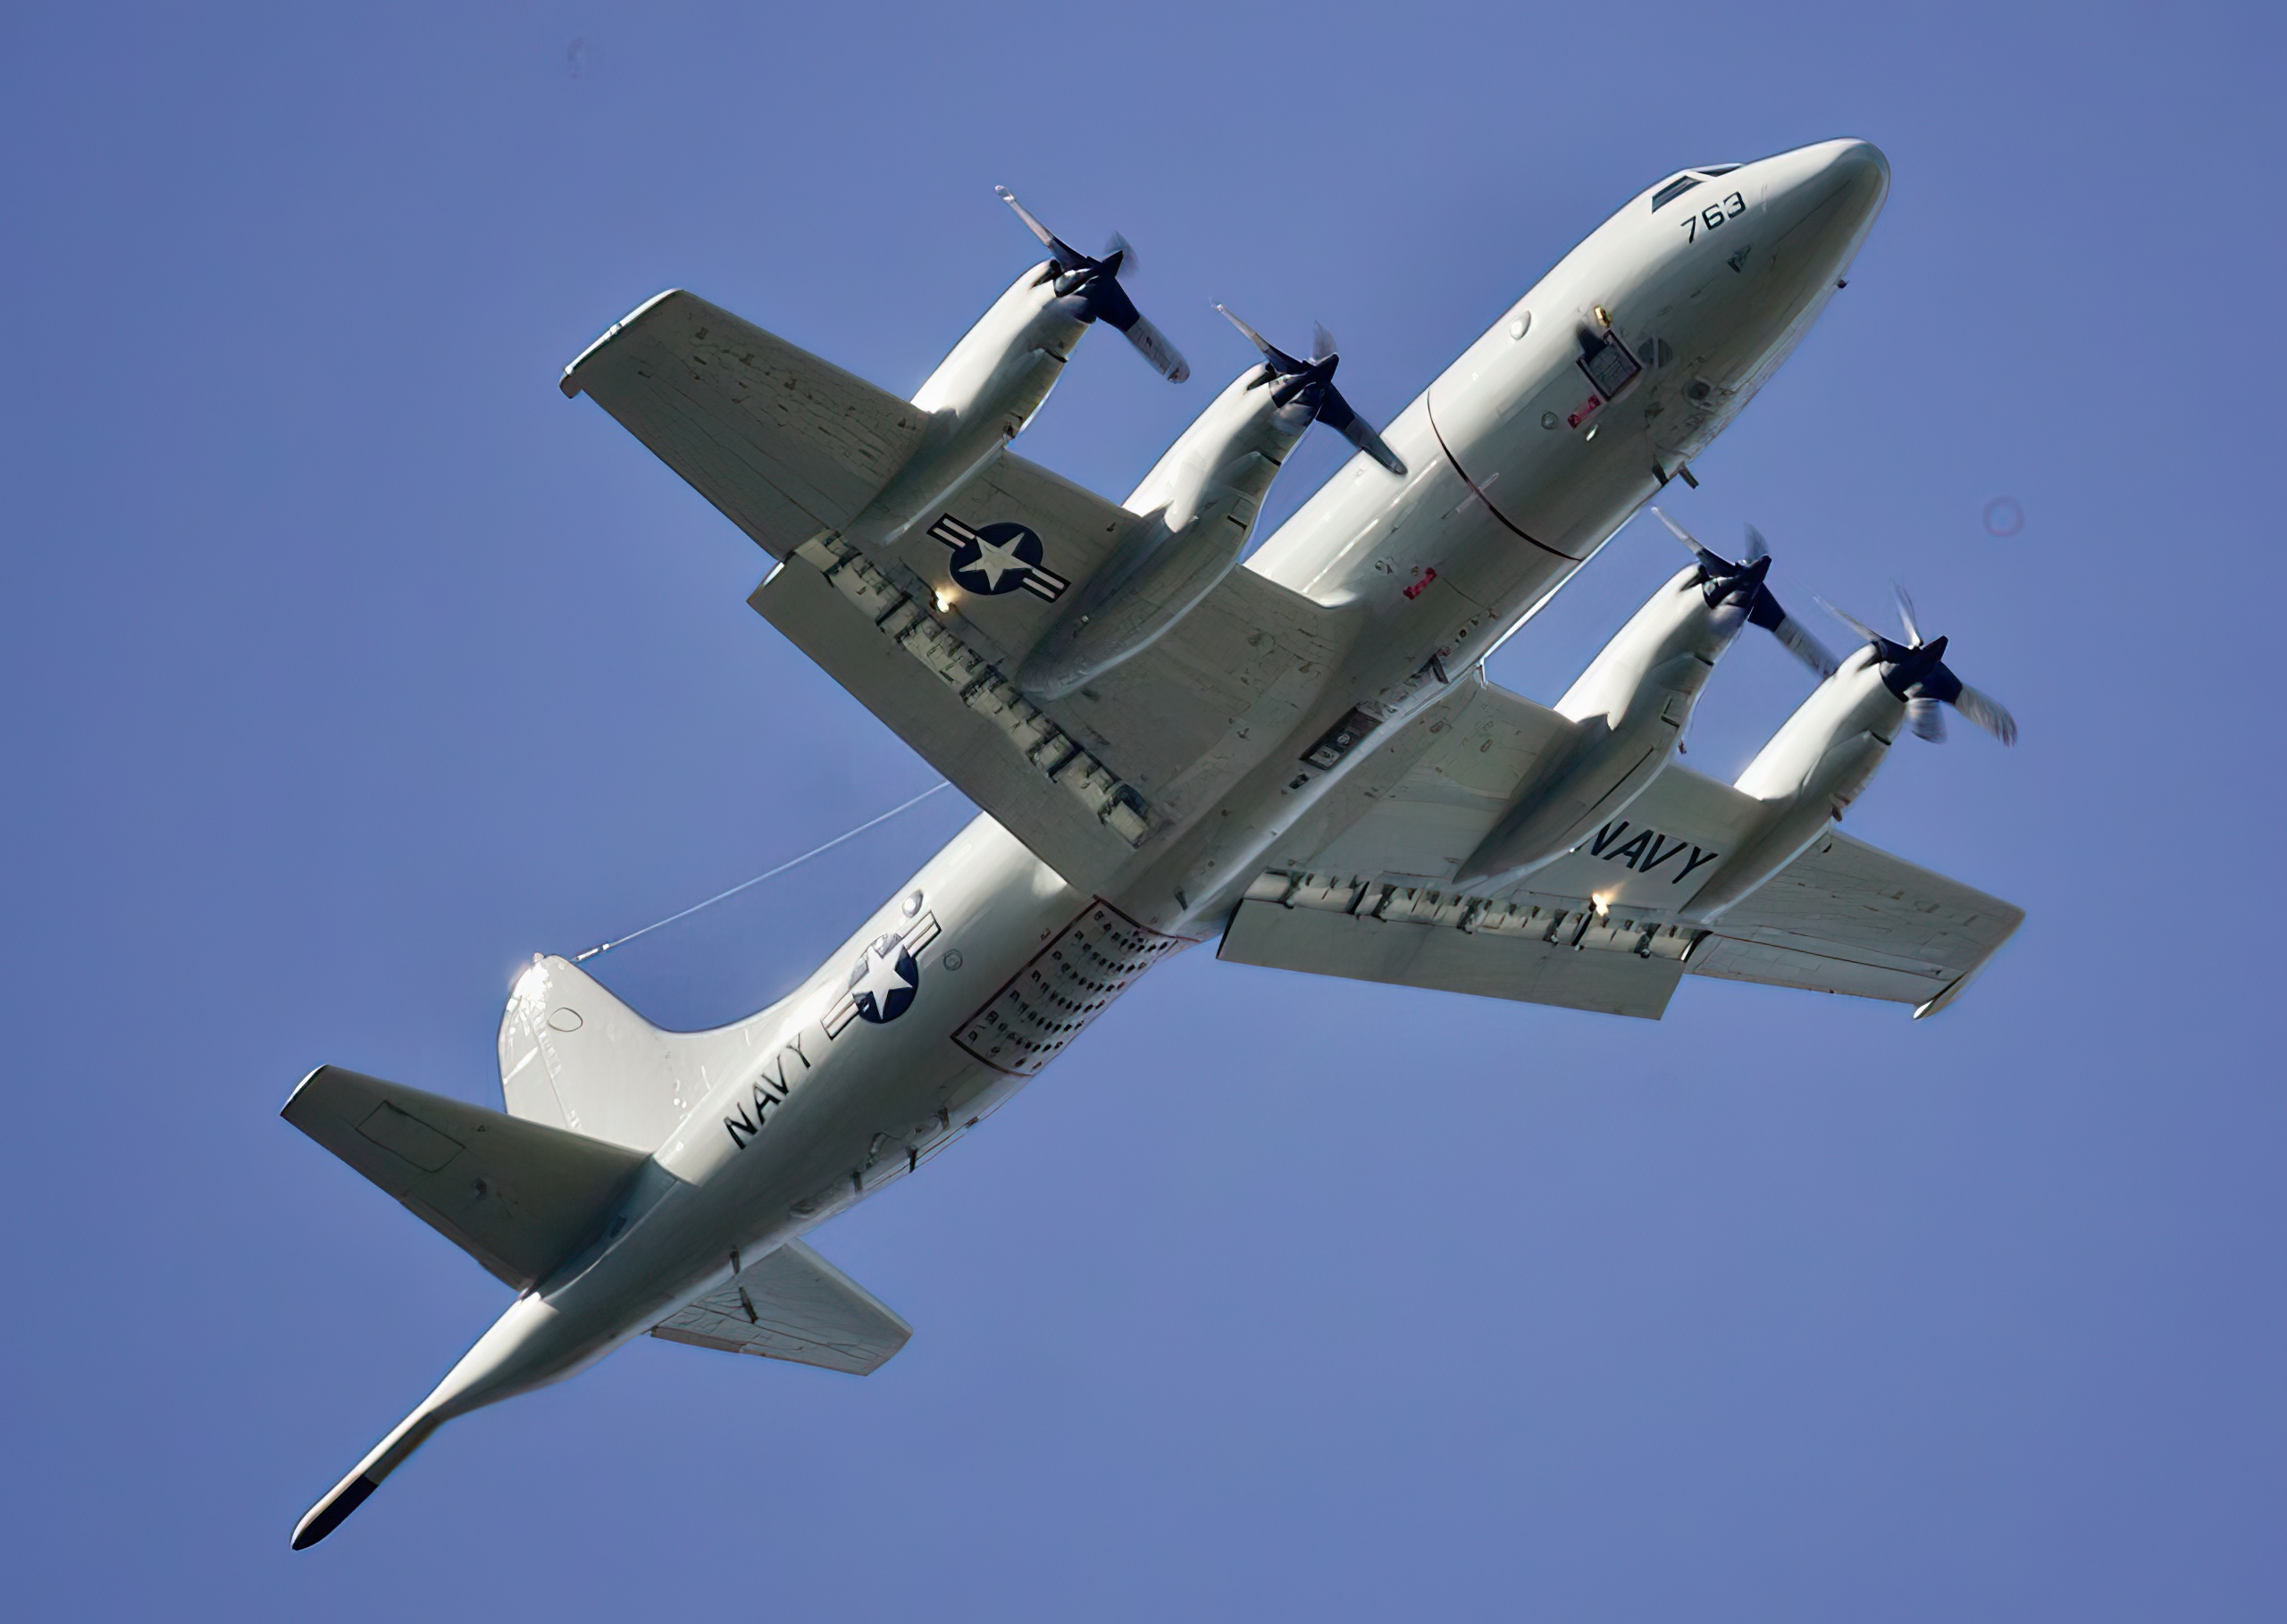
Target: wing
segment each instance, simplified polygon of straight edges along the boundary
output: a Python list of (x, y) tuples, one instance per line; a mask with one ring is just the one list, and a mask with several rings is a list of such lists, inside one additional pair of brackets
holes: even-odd
[[(1451, 877), (1528, 781), (1537, 755), (1565, 724), (1528, 700), (1488, 685), (1428, 713), (1388, 748), (1401, 757), (1381, 783), (1362, 780), (1333, 816), (1311, 858), (1261, 875), (1232, 919), (1220, 955), (1238, 961), (1656, 1017), (1682, 973), (1890, 1000), (1930, 1015), (1958, 995), (2023, 920), (2023, 909), (1830, 830), (1712, 928), (1682, 918), (1684, 908), (1759, 818), (1751, 797), (1671, 763), (1635, 801), (1572, 852), (1493, 896), (1462, 895)], [(1581, 961), (1571, 971), (1552, 967), (1551, 953)]]
[(1152, 647), (1066, 699), (1043, 707), (1022, 696), (1009, 678), (1061, 611), (1060, 599), (1087, 580), (1134, 527), (1152, 523), (1019, 457), (1003, 453), (938, 515), (885, 548), (862, 549), (840, 534), (915, 451), (927, 421), (916, 408), (686, 292), (670, 292), (637, 309), (565, 370), (565, 393), (588, 393), (782, 563), (750, 602), (958, 787), (1081, 890), (1102, 890), (1153, 836), (1186, 820), (1307, 721), (1354, 619), (1239, 569)]
[(559, 387), (567, 397), (586, 393), (774, 557), (783, 557), (812, 534), (845, 526), (912, 456), (930, 420), (917, 407), (686, 291), (672, 289), (653, 297), (612, 327), (565, 369)]
[(725, 1351), (800, 1362), (859, 1375), (869, 1374), (901, 1349), (912, 1335), (909, 1325), (802, 1242), (787, 1243), (651, 1330), (655, 1337)]
[(1837, 832), (1830, 833), (1728, 914), (1689, 960), (1693, 974), (1894, 1000), (1914, 1005), (1917, 1017), (1935, 1013), (1957, 997), (2023, 920), (2023, 909)]
[[(1238, 570), (1154, 645), (1062, 701), (1040, 706), (1018, 691), (1011, 674), (1051, 622), (1051, 606), (1018, 591), (983, 600), (956, 597), (946, 546), (917, 532), (884, 565), (834, 536), (806, 542), (756, 591), (751, 604), (942, 774), (1081, 891), (1101, 891), (1154, 834), (1184, 821), (1299, 725), (1334, 663), (1345, 620), (1246, 570)], [(1109, 539), (1135, 515), (1007, 453), (961, 497), (963, 523), (978, 529), (1019, 512), (1063, 580), (1077, 582), (1102, 562)]]

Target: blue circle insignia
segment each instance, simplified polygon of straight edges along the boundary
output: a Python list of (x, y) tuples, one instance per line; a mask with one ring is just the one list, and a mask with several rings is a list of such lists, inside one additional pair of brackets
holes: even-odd
[(964, 590), (988, 596), (1009, 592), (1024, 586), (1033, 569), (1043, 562), (1044, 549), (1039, 535), (1023, 524), (1005, 522), (981, 526), (972, 539), (954, 549), (950, 565), (954, 580)]
[(879, 937), (860, 957), (850, 972), (848, 985), (857, 1014), (868, 1022), (879, 1024), (896, 1019), (910, 1005), (917, 991), (919, 970), (917, 961), (903, 946), (900, 935), (893, 933)]

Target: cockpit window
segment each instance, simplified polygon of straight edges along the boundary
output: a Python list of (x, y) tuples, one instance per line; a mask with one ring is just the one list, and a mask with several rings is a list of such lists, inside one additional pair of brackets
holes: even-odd
[(1738, 163), (1727, 163), (1703, 168), (1699, 172), (1704, 177), (1712, 179), (1727, 174), (1741, 167)]
[(1652, 197), (1652, 210), (1655, 212), (1665, 205), (1699, 184), (1697, 177), (1688, 174), (1679, 176), (1661, 187)]

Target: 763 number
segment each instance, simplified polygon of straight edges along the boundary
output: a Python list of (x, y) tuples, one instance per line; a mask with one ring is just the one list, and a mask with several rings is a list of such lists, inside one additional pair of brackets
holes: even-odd
[(1708, 205), (1695, 214), (1688, 214), (1680, 223), (1686, 226), (1688, 240), (1695, 240), (1700, 228), (1713, 231), (1746, 213), (1746, 205), (1741, 193), (1734, 192), (1722, 198), (1720, 204)]

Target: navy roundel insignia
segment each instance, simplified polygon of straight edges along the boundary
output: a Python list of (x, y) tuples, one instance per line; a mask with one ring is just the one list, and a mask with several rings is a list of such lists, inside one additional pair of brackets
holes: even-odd
[(1065, 590), (1068, 582), (1044, 567), (1045, 549), (1040, 536), (1026, 525), (1006, 521), (973, 528), (946, 513), (930, 528), (929, 534), (951, 548), (950, 568), (954, 584), (965, 592), (981, 596), (997, 596), (1023, 589), (1045, 601), (1054, 601)]
[(920, 968), (895, 933), (879, 937), (851, 967), (848, 985), (857, 1015), (867, 1021), (878, 1024), (896, 1019), (911, 1003), (917, 991)]

